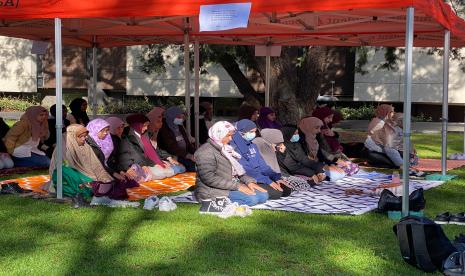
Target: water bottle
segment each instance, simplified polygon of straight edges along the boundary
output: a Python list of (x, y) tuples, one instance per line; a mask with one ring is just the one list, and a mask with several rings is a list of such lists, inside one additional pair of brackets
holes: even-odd
[(394, 171), (392, 175), (392, 184), (400, 184), (400, 175), (398, 171)]

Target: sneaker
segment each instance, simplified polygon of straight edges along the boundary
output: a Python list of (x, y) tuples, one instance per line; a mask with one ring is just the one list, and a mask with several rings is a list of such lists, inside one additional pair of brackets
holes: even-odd
[(201, 214), (218, 215), (216, 216), (220, 215), (224, 208), (223, 206), (219, 206), (216, 202), (216, 200), (201, 200), (200, 203), (201, 204), (199, 212)]
[(248, 216), (252, 214), (252, 208), (251, 210), (250, 206), (245, 205), (241, 205), (236, 208), (235, 215), (240, 217), (244, 217)]
[(148, 210), (152, 210), (157, 207), (158, 207), (159, 201), (160, 201), (158, 197), (156, 196), (152, 196), (146, 199), (145, 198), (143, 209)]
[(450, 218), (449, 223), (452, 224), (461, 225), (465, 225), (465, 214), (464, 212), (460, 212), (462, 213), (454, 214), (450, 215)]
[(96, 206), (101, 205), (108, 206), (111, 202), (112, 201), (109, 197), (105, 196), (99, 197), (93, 196), (93, 197), (90, 204), (92, 206)]
[(159, 202), (159, 211), (166, 212), (172, 211), (176, 209), (177, 207), (175, 203), (168, 197), (164, 196), (166, 197), (162, 197)]
[(454, 252), (444, 261), (443, 268), (443, 274), (449, 276), (454, 276), (465, 275), (465, 252)]
[(435, 223), (440, 224), (449, 224), (450, 218), (451, 216), (449, 212), (447, 212), (437, 215), (435, 219), (434, 220)]
[(231, 201), (228, 197), (216, 197), (215, 200), (216, 204), (219, 206), (224, 208), (233, 203)]
[(23, 193), (31, 193), (32, 191), (33, 190), (24, 189), (20, 187), (18, 183), (9, 183), (11, 184), (7, 184), (11, 187), (18, 193), (22, 194)]
[(234, 202), (234, 203), (229, 204), (224, 207), (222, 211), (218, 214), (219, 217), (225, 219), (236, 215), (237, 210), (239, 207), (238, 203)]
[(72, 208), (86, 208), (90, 207), (88, 203), (85, 200), (82, 194), (83, 193), (77, 193), (72, 199)]
[(111, 200), (108, 206), (114, 208), (121, 207), (119, 208), (124, 208), (128, 207), (137, 208), (141, 205), (140, 204), (139, 202), (132, 202), (124, 200)]
[(17, 194), (16, 190), (14, 188), (7, 184), (5, 184), (1, 185), (0, 195), (1, 194)]

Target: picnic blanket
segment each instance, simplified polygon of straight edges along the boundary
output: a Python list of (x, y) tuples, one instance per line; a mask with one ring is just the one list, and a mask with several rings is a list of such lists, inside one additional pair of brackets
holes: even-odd
[[(380, 174), (374, 175), (370, 173), (372, 178), (360, 177), (364, 174), (357, 175), (356, 177), (349, 177), (333, 182), (326, 182), (320, 185), (315, 186), (312, 190), (293, 194), (289, 197), (276, 200), (270, 200), (263, 204), (258, 205), (251, 207), (255, 209), (274, 210), (294, 212), (320, 214), (335, 214), (360, 215), (375, 209), (379, 200), (379, 196), (366, 194), (356, 195), (357, 194), (348, 195), (344, 192), (348, 189), (358, 189), (367, 190), (372, 189), (383, 183), (390, 183), (389, 175)], [(442, 181), (410, 180), (410, 191), (420, 188), (427, 190), (445, 183)], [(180, 195), (171, 197), (175, 202), (198, 203), (193, 197), (191, 191)]]
[[(139, 187), (128, 189), (129, 200), (137, 200), (144, 199), (150, 196), (164, 194), (178, 191), (185, 190), (195, 184), (195, 173), (183, 173), (170, 178), (168, 178), (161, 180), (154, 180), (142, 183), (141, 182)], [(45, 191), (41, 190), (41, 186), (50, 180), (50, 176), (45, 175), (36, 176), (0, 181), (0, 184), (6, 184), (15, 182), (19, 184), (22, 188), (31, 190), (38, 193), (45, 193)]]

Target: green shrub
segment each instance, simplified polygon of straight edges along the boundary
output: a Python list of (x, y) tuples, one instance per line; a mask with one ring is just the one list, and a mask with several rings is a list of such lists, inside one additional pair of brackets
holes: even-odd
[(35, 99), (37, 98), (18, 98), (10, 96), (4, 96), (0, 98), (0, 110), (4, 112), (19, 111), (25, 111), (28, 107), (36, 105), (40, 105), (40, 103)]
[(343, 107), (339, 109), (343, 116), (344, 120), (369, 120), (373, 118), (374, 114), (374, 106), (370, 105), (361, 105), (363, 106), (352, 108), (354, 107)]
[(149, 98), (144, 96), (143, 98), (137, 97), (129, 97), (124, 100), (123, 103), (111, 103), (104, 106), (100, 106), (98, 112), (100, 114), (122, 114), (141, 113), (145, 114), (152, 110), (156, 106), (163, 106), (168, 107), (177, 105), (184, 109), (184, 98), (178, 97), (172, 97), (160, 98), (153, 100)]

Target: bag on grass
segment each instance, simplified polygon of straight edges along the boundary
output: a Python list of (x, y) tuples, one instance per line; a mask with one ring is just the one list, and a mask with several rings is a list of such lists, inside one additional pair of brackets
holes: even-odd
[(411, 216), (407, 216), (400, 220), (392, 229), (398, 238), (401, 254), (404, 261), (426, 272), (432, 272), (443, 269), (443, 262), (453, 253), (457, 251), (451, 242), (444, 233), (441, 226), (426, 218)]
[[(402, 211), (402, 197), (395, 196), (389, 189), (384, 189), (381, 193), (380, 198), (378, 204), (378, 212), (397, 211)], [(426, 201), (424, 197), (423, 187), (412, 192), (409, 197), (409, 210), (417, 212), (424, 209), (426, 204)]]

